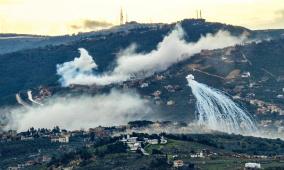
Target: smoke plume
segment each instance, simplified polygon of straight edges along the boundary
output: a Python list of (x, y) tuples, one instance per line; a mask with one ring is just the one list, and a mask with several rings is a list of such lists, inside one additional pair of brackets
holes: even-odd
[(190, 74), (186, 77), (188, 84), (191, 88), (192, 92), (196, 99), (196, 107), (198, 114), (198, 124), (199, 124), (213, 130), (222, 131), (222, 132), (240, 134), (248, 134), (250, 135), (258, 133), (257, 127), (253, 118), (245, 109), (243, 109), (226, 95), (226, 94), (219, 90), (198, 82), (194, 80), (194, 76)]
[(60, 80), (61, 81), (63, 85), (69, 85), (68, 81), (65, 80), (72, 80), (81, 75), (90, 76), (91, 78), (92, 74), (92, 71), (98, 67), (94, 60), (93, 59), (88, 53), (85, 49), (81, 48), (79, 50), (81, 55), (80, 56), (79, 58), (75, 58), (73, 61), (67, 62), (61, 65), (58, 65), (57, 68), (57, 74), (61, 75), (62, 76)]
[(89, 20), (85, 20), (80, 24), (75, 25), (71, 25), (71, 28), (76, 29), (90, 29), (103, 28), (112, 26), (114, 24), (105, 21)]
[(27, 93), (28, 95), (28, 99), (33, 103), (38, 104), (36, 105), (41, 105), (42, 107), (43, 104), (33, 99), (32, 92), (30, 89)]
[(16, 129), (20, 131), (24, 131), (31, 127), (40, 128), (51, 128), (58, 125), (58, 126), (72, 130), (76, 129), (96, 127), (100, 125), (104, 126), (108, 126), (125, 124), (130, 121), (142, 119), (146, 119), (153, 116), (151, 107), (148, 105), (148, 101), (140, 98), (139, 95), (134, 92), (124, 92), (113, 90), (108, 94), (103, 94), (94, 96), (66, 97), (56, 97), (48, 100), (43, 107), (33, 107), (25, 108), (25, 107), (10, 109), (9, 120), (6, 129)]
[(158, 44), (157, 48), (149, 53), (135, 53), (136, 46), (132, 45), (117, 55), (116, 66), (113, 70), (105, 72), (99, 75), (91, 74), (95, 67), (84, 65), (80, 65), (85, 69), (82, 69), (75, 63), (82, 58), (90, 58), (89, 62), (84, 64), (91, 64), (95, 65), (95, 60), (91, 61), (91, 57), (84, 50), (80, 49), (81, 55), (73, 61), (72, 61), (57, 65), (57, 72), (61, 77), (60, 81), (64, 87), (72, 84), (90, 85), (95, 84), (100, 85), (104, 85), (126, 81), (132, 78), (137, 78), (150, 76), (156, 72), (164, 71), (172, 65), (178, 62), (189, 58), (195, 54), (199, 53), (203, 49), (211, 50), (213, 49), (222, 48), (235, 45), (243, 42), (246, 38), (245, 36), (237, 37), (232, 36), (229, 32), (224, 31), (220, 31), (215, 34), (208, 34), (200, 38), (198, 42), (194, 43), (187, 43), (184, 39), (185, 34), (181, 26), (177, 25), (175, 29)]

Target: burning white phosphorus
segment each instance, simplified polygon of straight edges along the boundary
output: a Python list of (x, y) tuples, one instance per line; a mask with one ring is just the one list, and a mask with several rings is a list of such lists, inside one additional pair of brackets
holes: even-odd
[(106, 85), (114, 83), (119, 83), (133, 78), (137, 79), (147, 77), (152, 75), (155, 73), (163, 71), (167, 69), (172, 65), (176, 63), (187, 59), (205, 49), (209, 50), (231, 46), (242, 43), (246, 41), (246, 37), (243, 35), (239, 37), (232, 36), (229, 32), (220, 30), (215, 34), (208, 34), (202, 37), (195, 43), (191, 42), (189, 43), (184, 40), (185, 33), (180, 25), (177, 25), (175, 29), (160, 42), (155, 49), (148, 53), (137, 53), (134, 44), (117, 55), (116, 64), (115, 68), (112, 70), (107, 70), (102, 73), (92, 74), (98, 67), (94, 60), (85, 49), (79, 48), (81, 55), (72, 61), (57, 65), (57, 74), (61, 77), (60, 80), (62, 86), (68, 86), (72, 84), (91, 85), (95, 84), (98, 85)]
[(198, 124), (204, 126), (209, 129), (230, 133), (249, 135), (256, 135), (257, 131), (258, 131), (254, 121), (247, 112), (243, 110), (227, 96), (223, 93), (217, 89), (212, 88), (204, 84), (199, 83), (194, 80), (194, 76), (190, 74), (186, 77), (188, 84), (191, 88), (192, 92), (196, 99), (196, 106), (198, 113)]
[(16, 100), (19, 104), (24, 106), (25, 107), (29, 107), (27, 103), (24, 101), (23, 100), (18, 92), (16, 95)]
[(32, 95), (32, 91), (30, 89), (28, 92), (27, 90), (28, 98), (29, 100), (34, 103), (38, 105), (44, 106), (43, 105), (43, 104), (39, 102), (34, 100)]

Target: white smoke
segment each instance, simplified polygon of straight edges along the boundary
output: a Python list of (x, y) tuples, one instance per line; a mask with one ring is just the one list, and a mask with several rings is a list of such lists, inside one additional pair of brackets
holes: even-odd
[(28, 98), (32, 103), (38, 104), (36, 105), (41, 105), (42, 107), (43, 104), (39, 102), (34, 100), (32, 95), (32, 91), (30, 89), (28, 92), (27, 90)]
[(248, 112), (247, 112), (240, 107), (238, 105), (222, 92), (216, 89), (210, 87), (204, 84), (198, 82), (194, 80), (194, 76), (189, 74), (186, 78), (188, 82), (188, 84), (191, 88), (192, 92), (196, 99), (196, 106), (198, 113), (198, 121), (197, 123), (210, 129), (229, 133), (244, 134), (255, 135), (258, 131), (255, 122)]
[(141, 99), (139, 95), (133, 92), (124, 92), (113, 90), (108, 94), (97, 95), (93, 97), (89, 96), (73, 97), (56, 97), (47, 101), (44, 106), (40, 107), (23, 108), (25, 107), (10, 109), (10, 121), (5, 129), (16, 129), (20, 131), (24, 131), (31, 127), (40, 128), (53, 128), (54, 126), (58, 126), (72, 130), (84, 128), (96, 127), (100, 125), (104, 126), (108, 126), (125, 124), (130, 121), (149, 118), (152, 112), (147, 100)]
[[(96, 65), (94, 60), (84, 50), (80, 49), (81, 56), (73, 61), (67, 62), (63, 64), (57, 65), (57, 74), (61, 76), (60, 80), (63, 86), (67, 86), (71, 84), (75, 84), (90, 85), (95, 84), (100, 85), (104, 85), (121, 82), (128, 80), (131, 78), (147, 77), (157, 72), (163, 71), (170, 67), (171, 65), (189, 58), (195, 54), (200, 53), (204, 49), (210, 50), (234, 45), (242, 43), (246, 38), (245, 36), (237, 37), (232, 36), (229, 32), (224, 31), (220, 31), (215, 34), (208, 34), (200, 38), (198, 42), (194, 43), (187, 43), (184, 39), (185, 34), (181, 26), (177, 25), (175, 29), (158, 44), (157, 48), (149, 53), (135, 53), (135, 45), (132, 45), (117, 56), (116, 67), (111, 71), (105, 72), (99, 75), (91, 74)], [(89, 58), (88, 59), (87, 65), (81, 65), (75, 64), (81, 59)], [(80, 66), (83, 66), (82, 70)]]
[(25, 107), (29, 107), (29, 106), (21, 97), (19, 93), (16, 94), (16, 99), (17, 103)]
[(57, 67), (57, 74), (62, 75), (61, 82), (63, 82), (63, 85), (69, 85), (64, 83), (68, 83), (68, 81), (65, 82), (65, 80), (70, 80), (75, 79), (78, 75), (83, 74), (81, 75), (91, 76), (92, 74), (93, 69), (97, 69), (98, 66), (97, 65), (92, 58), (85, 49), (81, 48), (79, 50), (81, 55), (80, 56), (79, 58), (75, 58), (73, 61), (67, 62)]

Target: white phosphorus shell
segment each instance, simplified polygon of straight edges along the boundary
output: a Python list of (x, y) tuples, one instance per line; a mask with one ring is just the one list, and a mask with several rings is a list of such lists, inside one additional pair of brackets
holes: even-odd
[(186, 76), (186, 79), (189, 80), (194, 80), (194, 76), (191, 74), (190, 74)]

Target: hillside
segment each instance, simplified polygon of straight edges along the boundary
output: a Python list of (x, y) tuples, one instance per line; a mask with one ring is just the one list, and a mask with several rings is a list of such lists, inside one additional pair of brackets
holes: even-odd
[[(117, 53), (122, 49), (124, 49), (133, 43), (138, 45), (138, 52), (146, 53), (156, 48), (157, 44), (174, 28), (175, 24), (168, 24), (146, 25), (134, 23), (127, 25), (117, 27), (99, 34), (90, 33), (86, 38), (63, 45), (53, 46), (49, 46), (0, 55), (0, 68), (1, 84), (0, 93), (2, 96), (0, 99), (0, 105), (3, 106), (16, 104), (15, 94), (19, 92), (23, 99), (28, 100), (27, 92), (30, 88), (36, 97), (40, 97), (40, 91), (45, 88), (49, 90), (54, 94), (67, 94), (72, 93), (76, 94), (81, 93), (94, 94), (106, 92), (113, 88), (122, 89), (126, 87), (137, 90), (144, 98), (149, 99), (158, 111), (161, 120), (175, 120), (190, 121), (194, 119), (195, 115), (195, 100), (187, 83), (185, 77), (189, 74), (194, 74), (197, 81), (224, 91), (231, 95), (234, 100), (248, 109), (260, 123), (260, 126), (268, 126), (277, 130), (281, 130), (284, 125), (284, 121), (277, 121), (284, 116), (283, 95), (283, 89), (284, 85), (283, 78), (283, 70), (278, 68), (284, 68), (282, 60), (283, 60), (284, 40), (275, 35), (281, 34), (281, 30), (273, 31), (252, 31), (245, 28), (217, 23), (210, 23), (203, 20), (184, 20), (180, 22), (186, 33), (185, 39), (189, 42), (194, 42), (207, 33), (215, 33), (219, 30), (228, 30), (234, 35), (239, 35), (245, 32), (253, 39), (261, 35), (264, 37), (274, 35), (275, 40), (266, 41), (240, 45), (223, 49), (218, 49), (209, 51), (205, 50), (184, 61), (172, 66), (167, 70), (145, 79), (128, 81), (122, 84), (103, 86), (105, 87), (95, 86), (91, 87), (85, 86), (73, 86), (66, 88), (60, 87), (56, 73), (56, 65), (71, 60), (78, 56), (78, 48), (83, 47), (92, 55), (98, 65), (98, 72), (102, 72), (114, 66), (114, 60)], [(159, 92), (157, 97), (155, 92)]]
[(254, 43), (246, 45), (231, 47), (209, 51), (205, 51), (192, 57), (189, 59), (174, 65), (164, 72), (158, 73), (148, 78), (140, 80), (133, 80), (117, 85), (110, 85), (102, 87), (98, 86), (89, 87), (87, 86), (73, 86), (67, 89), (55, 88), (55, 93), (65, 93), (64, 90), (75, 93), (81, 92), (82, 93), (94, 94), (108, 91), (113, 88), (122, 89), (126, 88), (135, 89), (145, 98), (151, 100), (153, 104), (159, 108), (160, 118), (162, 120), (192, 121), (195, 117), (195, 99), (190, 89), (187, 85), (185, 77), (189, 74), (193, 74), (197, 81), (224, 91), (232, 97), (239, 104), (247, 108), (249, 112), (253, 115), (260, 124), (259, 126), (272, 128), (281, 133), (284, 126), (283, 118), (284, 114), (283, 92), (284, 83), (283, 79), (284, 71), (278, 68), (284, 68), (283, 62), (284, 40), (265, 41), (260, 43)]
[[(82, 47), (88, 50), (90, 54), (94, 57), (99, 66), (98, 71), (102, 71), (107, 68), (112, 67), (114, 58), (116, 53), (134, 43), (138, 44), (137, 52), (147, 52), (155, 48), (158, 42), (162, 40), (164, 36), (168, 34), (176, 24), (164, 25), (157, 25), (151, 26), (139, 25), (132, 28), (130, 23), (130, 25), (120, 27), (97, 35), (95, 33), (83, 34), (86, 37), (76, 41), (60, 45), (54, 45), (0, 55), (0, 76), (2, 77), (0, 83), (1, 84), (0, 93), (2, 96), (0, 100), (0, 105), (13, 104), (15, 103), (14, 96), (19, 91), (37, 87), (41, 85), (52, 85), (57, 84), (58, 77), (56, 75), (56, 65), (71, 60), (78, 55), (77, 49)], [(209, 23), (202, 20), (182, 20), (181, 24), (187, 35), (186, 40), (189, 41), (196, 41), (203, 35), (210, 33), (215, 33), (219, 30), (228, 30), (233, 34), (238, 35), (246, 31), (251, 32), (245, 28), (216, 23)], [(131, 27), (131, 29), (125, 29), (124, 27)]]
[[(201, 19), (188, 19), (178, 22), (186, 34), (180, 39), (177, 24), (141, 24), (134, 22), (104, 30), (69, 36), (54, 37), (10, 34), (0, 35), (0, 42), (5, 44), (0, 52), (0, 170), (9, 168), (45, 169), (172, 169), (177, 161), (182, 163), (183, 169), (243, 169), (246, 162), (260, 163), (263, 169), (279, 169), (283, 167), (284, 153), (284, 65), (283, 61), (284, 45), (283, 30), (262, 30), (254, 31), (241, 27), (217, 23), (211, 23)], [(246, 129), (246, 121), (239, 121), (235, 131), (228, 130), (226, 125), (231, 123), (225, 117), (235, 111), (225, 105), (227, 112), (218, 118), (218, 128), (197, 122), (197, 108), (198, 98), (194, 90), (193, 81), (215, 89), (217, 93), (224, 92), (228, 98), (212, 100), (216, 95), (209, 96), (204, 105), (213, 101), (211, 106), (216, 113), (222, 106), (217, 104), (229, 100), (229, 104), (236, 102), (242, 108), (236, 111), (247, 110), (252, 117), (253, 124)], [(141, 57), (145, 59), (127, 62), (118, 73), (123, 76), (125, 70), (130, 76), (122, 81), (103, 84), (71, 83), (64, 87), (59, 82), (60, 77), (56, 72), (57, 65), (62, 63), (65, 72), (82, 76), (82, 71), (89, 80), (107, 75), (120, 66), (120, 57), (129, 61), (128, 55), (118, 57), (117, 53), (136, 43), (138, 54), (130, 55), (131, 59)], [(229, 35), (218, 34), (220, 30), (226, 30), (238, 38)], [(248, 41), (238, 41), (244, 34), (248, 37)], [(190, 74), (194, 75), (194, 80), (185, 78)], [(148, 59), (153, 57), (160, 57), (157, 61)], [(210, 91), (202, 91), (203, 97)], [(135, 69), (142, 66), (141, 70), (137, 73)], [(218, 33), (215, 35), (204, 36), (209, 33)], [(158, 67), (154, 72), (151, 66)], [(163, 41), (168, 38), (175, 41)], [(236, 118), (241, 114), (232, 114)], [(171, 36), (173, 31), (175, 36)]]

